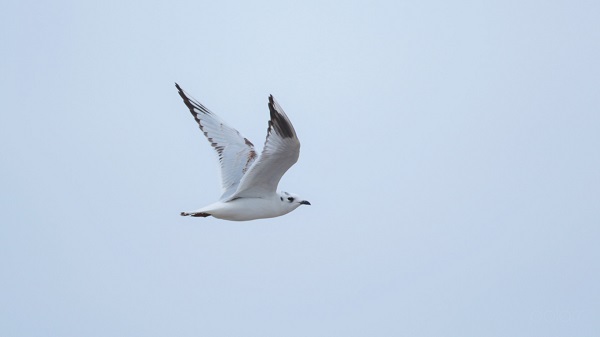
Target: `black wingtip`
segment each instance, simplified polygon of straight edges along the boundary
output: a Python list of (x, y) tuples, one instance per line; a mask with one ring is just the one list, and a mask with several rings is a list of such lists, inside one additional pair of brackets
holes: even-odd
[(178, 93), (183, 100), (185, 105), (186, 105), (194, 117), (196, 117), (196, 115), (195, 108), (196, 108), (204, 112), (205, 112), (209, 111), (203, 105), (187, 95), (183, 89), (175, 82), (175, 85), (178, 90)]
[(283, 111), (279, 105), (275, 101), (273, 95), (269, 95), (269, 102), (268, 106), (270, 111), (270, 115), (271, 119), (269, 125), (274, 128), (276, 132), (284, 138), (293, 138), (295, 134), (293, 127)]

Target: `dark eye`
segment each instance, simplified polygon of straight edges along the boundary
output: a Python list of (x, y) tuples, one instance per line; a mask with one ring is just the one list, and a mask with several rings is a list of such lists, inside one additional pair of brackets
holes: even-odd
[(288, 197), (287, 200), (291, 202), (295, 199), (292, 197)]

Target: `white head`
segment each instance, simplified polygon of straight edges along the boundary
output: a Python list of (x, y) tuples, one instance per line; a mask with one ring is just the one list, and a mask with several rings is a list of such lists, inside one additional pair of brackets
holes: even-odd
[(282, 208), (290, 212), (295, 209), (301, 205), (312, 205), (308, 201), (303, 199), (299, 196), (292, 193), (281, 191), (282, 192), (278, 192), (278, 193)]

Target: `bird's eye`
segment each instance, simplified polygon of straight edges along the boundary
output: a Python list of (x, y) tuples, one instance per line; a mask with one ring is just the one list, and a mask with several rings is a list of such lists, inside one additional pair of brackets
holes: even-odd
[(289, 200), (287, 201), (291, 201), (290, 202), (294, 200), (294, 199), (295, 198), (291, 197), (286, 198)]

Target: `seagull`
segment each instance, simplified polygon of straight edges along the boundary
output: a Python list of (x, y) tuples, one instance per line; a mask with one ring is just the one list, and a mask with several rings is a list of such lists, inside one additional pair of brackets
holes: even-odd
[(216, 151), (219, 157), (221, 172), (222, 195), (217, 202), (190, 212), (181, 212), (181, 216), (204, 217), (212, 216), (219, 219), (235, 221), (244, 221), (282, 216), (296, 209), (301, 205), (312, 205), (308, 201), (295, 194), (277, 190), (278, 183), (287, 170), (296, 163), (299, 157), (300, 143), (289, 119), (271, 94), (269, 98), (270, 120), (268, 124), (267, 136), (262, 153), (258, 157), (253, 144), (236, 130), (228, 125), (216, 115), (199, 102), (191, 97), (175, 82), (178, 92), (211, 145)]

